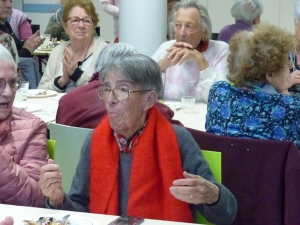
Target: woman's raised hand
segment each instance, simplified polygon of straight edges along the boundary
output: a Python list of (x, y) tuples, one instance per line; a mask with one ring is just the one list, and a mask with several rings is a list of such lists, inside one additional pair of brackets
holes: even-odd
[(62, 174), (59, 169), (59, 166), (51, 159), (49, 159), (47, 165), (45, 165), (41, 168), (39, 185), (44, 195), (48, 197), (49, 199), (49, 203), (52, 207), (56, 208), (60, 208), (63, 204), (64, 194), (62, 186)]
[(73, 76), (72, 75), (77, 68), (78, 66), (78, 60), (75, 60), (73, 51), (71, 47), (69, 46), (65, 49), (63, 61), (63, 65), (69, 75), (69, 76)]
[(290, 74), (289, 75), (288, 84), (288, 88), (292, 87), (293, 85), (298, 84), (300, 83), (300, 70), (296, 70)]
[(28, 39), (24, 42), (23, 47), (24, 48), (28, 49), (32, 54), (36, 48), (37, 48), (44, 42), (45, 38), (40, 36), (40, 32), (39, 30)]

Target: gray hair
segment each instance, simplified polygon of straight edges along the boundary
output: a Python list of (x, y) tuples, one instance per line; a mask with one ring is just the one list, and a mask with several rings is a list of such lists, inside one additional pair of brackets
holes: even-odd
[(98, 57), (96, 61), (95, 67), (95, 71), (99, 71), (103, 65), (114, 59), (115, 57), (127, 54), (131, 54), (138, 53), (138, 52), (132, 45), (125, 43), (111, 43), (103, 48)]
[(102, 83), (104, 83), (105, 75), (112, 72), (120, 75), (124, 77), (135, 84), (140, 85), (142, 89), (149, 90), (154, 90), (159, 97), (162, 91), (163, 85), (161, 74), (161, 70), (158, 64), (154, 60), (149, 57), (145, 55), (139, 54), (129, 54), (117, 57), (113, 60), (107, 63), (100, 69), (99, 74), (99, 78)]
[(260, 17), (263, 12), (263, 4), (264, 4), (263, 0), (235, 0), (235, 2), (232, 7), (231, 10), (232, 17), (236, 18), (235, 19), (235, 21), (241, 20), (246, 22), (252, 24), (255, 18)]
[(295, 3), (294, 8), (294, 18), (296, 23), (299, 23), (300, 21), (300, 0), (299, 0)]
[(13, 66), (15, 70), (16, 71), (17, 71), (17, 67), (15, 62), (10, 52), (1, 44), (0, 45), (0, 63), (9, 64)]
[(181, 0), (174, 5), (171, 14), (171, 19), (169, 25), (169, 27), (172, 38), (174, 38), (174, 30), (176, 15), (178, 10), (182, 8), (194, 8), (198, 10), (200, 16), (199, 21), (199, 23), (202, 29), (202, 31), (205, 35), (205, 39), (208, 40), (212, 39), (211, 38), (212, 28), (211, 22), (207, 9), (201, 4), (199, 0)]

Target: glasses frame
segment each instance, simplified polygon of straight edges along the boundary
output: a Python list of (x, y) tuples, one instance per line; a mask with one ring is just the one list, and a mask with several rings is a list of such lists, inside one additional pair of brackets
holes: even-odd
[(117, 88), (120, 88), (118, 87), (116, 87), (112, 89), (107, 88), (109, 89), (108, 95), (107, 93), (107, 97), (103, 98), (101, 97), (99, 93), (101, 87), (102, 88), (106, 86), (99, 86), (96, 91), (97, 94), (100, 99), (104, 100), (108, 98), (110, 93), (111, 92), (112, 92), (114, 97), (119, 100), (124, 100), (128, 99), (129, 96), (133, 93), (144, 92), (148, 92), (153, 90), (139, 90), (133, 91), (129, 89), (127, 92), (127, 97), (125, 98), (121, 98), (121, 99), (116, 96), (114, 90)]
[[(3, 90), (1, 90), (1, 84), (0, 87), (0, 93), (3, 93), (7, 84), (9, 84), (11, 91), (15, 92), (21, 87), (22, 81), (21, 77), (18, 75), (16, 76), (15, 76), (8, 80), (8, 82), (6, 81), (4, 80), (6, 79), (0, 78), (0, 84), (3, 80), (5, 83), (5, 85)], [(10, 82), (14, 79), (16, 79), (16, 86), (15, 88), (10, 85)]]
[[(93, 24), (93, 19), (91, 17), (87, 16), (85, 18), (81, 19), (80, 18), (75, 16), (76, 17), (70, 17), (67, 19), (70, 23), (70, 24), (74, 26), (78, 26), (81, 21), (83, 24), (83, 25), (88, 26), (94, 25)], [(86, 24), (85, 25), (84, 20), (87, 18), (91, 19), (91, 24)], [(71, 20), (72, 19), (74, 18), (77, 18), (79, 20), (77, 24), (72, 23)]]

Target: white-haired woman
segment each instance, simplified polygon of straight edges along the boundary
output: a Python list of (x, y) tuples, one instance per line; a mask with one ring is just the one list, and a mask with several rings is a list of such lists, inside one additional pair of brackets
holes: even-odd
[(294, 6), (294, 14), (295, 34), (295, 46), (293, 50), (289, 55), (290, 67), (289, 88), (289, 92), (293, 95), (300, 96), (300, 1), (297, 1)]
[(263, 0), (235, 0), (235, 2), (232, 7), (231, 10), (231, 14), (234, 19), (235, 17), (235, 24), (228, 25), (223, 28), (220, 32), (217, 39), (225, 42), (228, 44), (231, 38), (236, 32), (244, 30), (251, 30), (252, 26), (260, 23), (260, 16), (262, 15), (263, 11), (263, 4), (264, 4)]
[(216, 82), (222, 80), (226, 80), (226, 76), (228, 72), (227, 66), (228, 44), (221, 42), (211, 40), (211, 35), (212, 27), (208, 12), (204, 6), (200, 4), (199, 0), (181, 0), (174, 5), (171, 13), (170, 30), (174, 33), (175, 39), (162, 43), (152, 57), (159, 65), (163, 74), (164, 86), (163, 95), (163, 99), (178, 100), (185, 95), (194, 95), (198, 101), (203, 101), (207, 102), (210, 87)]
[(197, 209), (209, 220), (218, 224), (231, 224), (234, 219), (236, 211), (236, 202), (234, 196), (221, 184), (215, 182), (208, 165), (205, 161), (198, 146), (185, 128), (170, 124), (155, 106), (158, 96), (162, 89), (161, 71), (156, 62), (145, 55), (137, 54), (130, 54), (117, 57), (105, 64), (99, 71), (101, 83), (97, 90), (98, 95), (105, 105), (107, 115), (87, 138), (82, 150), (81, 156), (69, 195), (63, 192), (61, 180), (61, 174), (57, 165), (50, 163), (42, 168), (40, 186), (44, 194), (48, 197), (46, 207), (69, 210), (105, 214), (121, 215), (125, 214), (139, 216), (146, 218), (186, 222), (194, 222)]
[(44, 196), (41, 191), (38, 184), (40, 171), (41, 167), (47, 163), (48, 157), (46, 149), (46, 138), (47, 126), (41, 119), (21, 109), (13, 107), (14, 98), (21, 81), (17, 74), (16, 65), (11, 55), (6, 48), (0, 44), (0, 178), (0, 203), (17, 205), (43, 207)]

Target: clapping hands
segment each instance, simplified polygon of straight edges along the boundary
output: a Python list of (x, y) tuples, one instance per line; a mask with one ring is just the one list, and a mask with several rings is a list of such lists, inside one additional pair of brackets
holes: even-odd
[(28, 49), (32, 54), (36, 48), (37, 48), (44, 42), (45, 38), (41, 38), (39, 29), (35, 34), (34, 34), (24, 43), (23, 48), (24, 48)]

